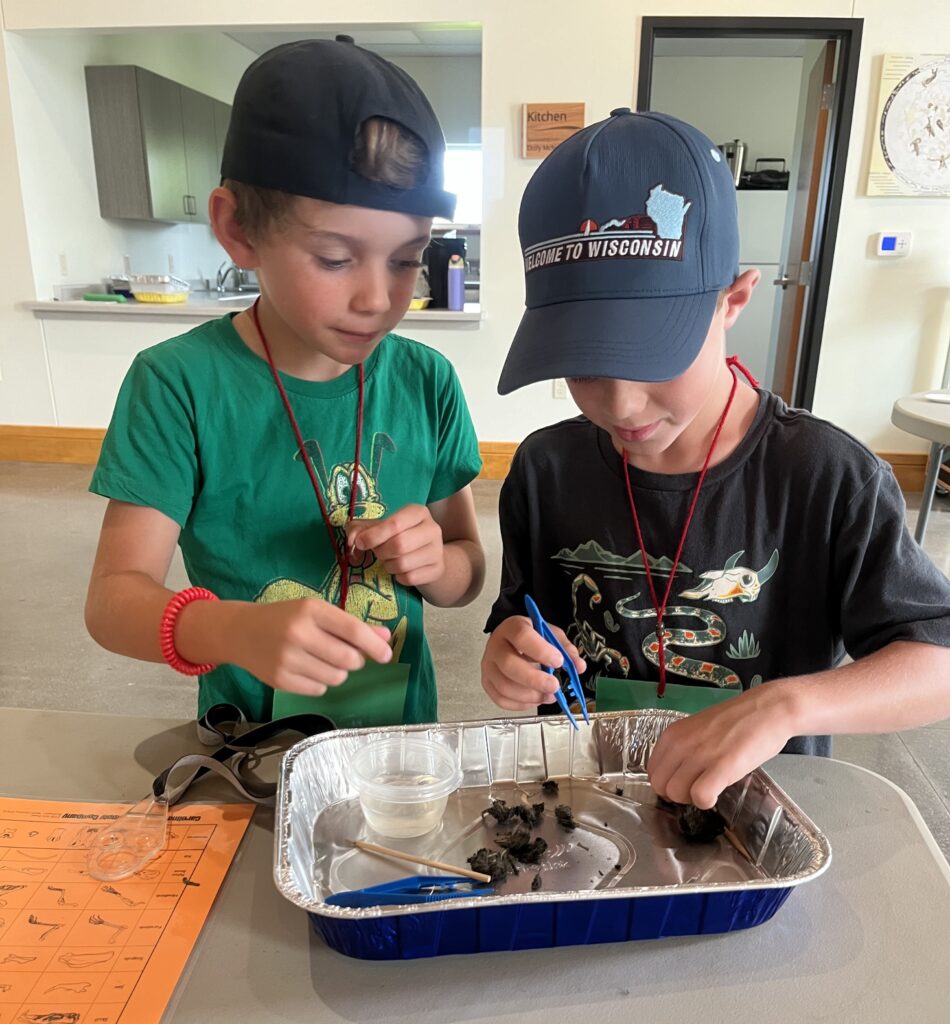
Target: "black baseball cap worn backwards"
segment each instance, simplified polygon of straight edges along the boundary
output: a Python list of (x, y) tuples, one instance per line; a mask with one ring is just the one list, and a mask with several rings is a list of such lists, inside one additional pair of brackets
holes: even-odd
[[(222, 178), (325, 201), (450, 220), (454, 214), (455, 196), (443, 190), (444, 139), (436, 116), (421, 89), (406, 72), (376, 54), (356, 46), (349, 36), (334, 40), (305, 40), (281, 45), (264, 53), (247, 68), (236, 90), (221, 166)], [(400, 189), (359, 175), (351, 164), (359, 127), (372, 117), (386, 118), (412, 133), (425, 148), (428, 160), (418, 185)]]
[(503, 395), (530, 383), (561, 377), (601, 377), (652, 382), (670, 380), (682, 374), (698, 355), (711, 323), (719, 291), (733, 282), (738, 272), (739, 248), (735, 184), (720, 151), (702, 132), (669, 115), (618, 108), (607, 119), (586, 128), (564, 141), (543, 161), (527, 185), (520, 208), (519, 229), (526, 281), (526, 309), (502, 371), (497, 391)]

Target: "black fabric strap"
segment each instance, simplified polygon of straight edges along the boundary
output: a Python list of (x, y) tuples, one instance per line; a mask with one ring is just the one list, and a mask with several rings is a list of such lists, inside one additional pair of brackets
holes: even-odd
[[(335, 729), (335, 723), (325, 716), (312, 713), (298, 714), (250, 728), (243, 713), (231, 704), (216, 704), (197, 722), (200, 741), (209, 745), (222, 744), (211, 754), (189, 754), (181, 757), (154, 779), (152, 790), (154, 798), (173, 805), (180, 799), (194, 782), (211, 772), (223, 777), (244, 797), (258, 803), (268, 803), (274, 800), (277, 787), (275, 783), (262, 781), (252, 773), (260, 762), (259, 748), (278, 739), (286, 742), (288, 746), (304, 738)], [(179, 774), (179, 781), (171, 783), (172, 774)], [(187, 774), (181, 777), (180, 772), (188, 769)]]

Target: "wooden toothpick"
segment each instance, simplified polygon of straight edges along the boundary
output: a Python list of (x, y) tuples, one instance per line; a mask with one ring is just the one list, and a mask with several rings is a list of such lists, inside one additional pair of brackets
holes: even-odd
[(423, 865), (456, 875), (467, 877), (479, 882), (488, 883), (492, 881), (490, 875), (451, 865), (432, 859), (422, 857), (361, 840), (353, 840), (353, 846), (361, 850), (407, 862)]

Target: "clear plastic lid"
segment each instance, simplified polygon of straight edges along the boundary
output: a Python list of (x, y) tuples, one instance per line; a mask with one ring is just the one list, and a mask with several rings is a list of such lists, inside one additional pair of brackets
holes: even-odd
[(443, 743), (418, 737), (404, 736), (391, 736), (372, 741), (358, 751), (350, 761), (354, 784), (361, 794), (397, 803), (419, 803), (447, 796), (459, 787), (462, 777), (456, 753)]
[(132, 807), (112, 823), (99, 832), (90, 848), (87, 866), (89, 875), (97, 880), (114, 881), (128, 877), (163, 852), (167, 841), (168, 805), (166, 801), (147, 797)]

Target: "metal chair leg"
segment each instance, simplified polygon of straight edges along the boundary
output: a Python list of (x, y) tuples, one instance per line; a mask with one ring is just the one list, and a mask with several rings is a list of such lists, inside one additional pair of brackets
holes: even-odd
[(934, 442), (931, 447), (923, 493), (914, 536), (918, 544), (922, 545), (931, 510), (941, 465), (943, 461), (945, 446)]

